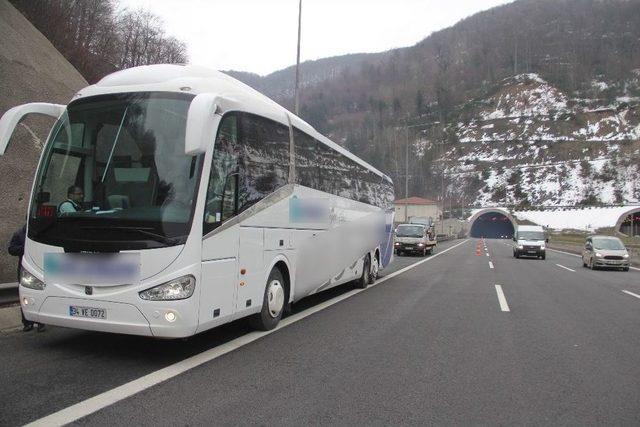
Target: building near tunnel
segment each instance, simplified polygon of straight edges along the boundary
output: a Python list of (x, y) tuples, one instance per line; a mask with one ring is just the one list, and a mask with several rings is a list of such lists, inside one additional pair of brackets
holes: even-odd
[(470, 237), (479, 238), (481, 237), (495, 239), (501, 239), (499, 238), (512, 239), (517, 225), (517, 221), (505, 208), (487, 208), (476, 210), (469, 219), (469, 233)]
[(411, 218), (416, 217), (431, 218), (436, 222), (441, 216), (442, 210), (438, 202), (423, 198), (417, 197), (411, 197), (409, 198), (401, 199), (394, 201), (395, 211), (395, 223), (404, 223), (409, 222)]

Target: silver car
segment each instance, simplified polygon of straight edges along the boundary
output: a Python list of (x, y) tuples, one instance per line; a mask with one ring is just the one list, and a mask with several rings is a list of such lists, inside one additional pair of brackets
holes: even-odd
[(629, 272), (630, 256), (622, 241), (616, 237), (610, 236), (595, 235), (587, 237), (582, 255), (583, 266), (593, 269), (600, 268), (618, 268)]

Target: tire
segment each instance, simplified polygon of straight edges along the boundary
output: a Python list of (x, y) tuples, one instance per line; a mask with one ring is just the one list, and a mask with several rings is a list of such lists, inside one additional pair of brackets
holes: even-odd
[(624, 267), (622, 270), (622, 271), (627, 272), (629, 271), (629, 267)]
[(259, 330), (266, 331), (274, 329), (278, 324), (281, 319), (286, 306), (285, 295), (286, 295), (285, 284), (282, 274), (279, 269), (274, 268), (270, 274), (265, 287), (261, 312), (254, 315), (249, 318), (250, 325), (254, 328)]
[(354, 287), (360, 289), (364, 289), (368, 286), (370, 278), (371, 262), (370, 258), (370, 254), (366, 254), (364, 258), (362, 274), (358, 279), (354, 281)]
[(516, 251), (514, 255), (515, 257), (515, 258), (519, 259), (520, 258), (520, 254), (517, 252)]
[(427, 253), (428, 255), (432, 255), (434, 250), (434, 247), (432, 246), (428, 249)]
[(541, 260), (545, 260), (546, 259), (546, 255), (544, 252), (540, 257)]

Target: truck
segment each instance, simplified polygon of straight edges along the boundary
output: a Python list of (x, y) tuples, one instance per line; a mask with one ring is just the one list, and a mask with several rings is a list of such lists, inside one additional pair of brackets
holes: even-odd
[(408, 223), (408, 224), (399, 224), (395, 230), (394, 252), (399, 256), (408, 253), (417, 253), (424, 257), (428, 254), (432, 254), (437, 244), (434, 230), (432, 226), (428, 226), (424, 224)]

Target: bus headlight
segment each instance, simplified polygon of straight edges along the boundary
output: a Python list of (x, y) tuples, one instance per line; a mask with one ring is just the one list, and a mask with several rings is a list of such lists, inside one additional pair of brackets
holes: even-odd
[(192, 275), (187, 275), (162, 284), (138, 293), (140, 297), (145, 300), (155, 301), (176, 300), (185, 299), (191, 297), (195, 289), (195, 279)]
[(37, 290), (45, 290), (46, 284), (22, 268), (21, 273), (20, 282), (21, 286), (32, 289)]

